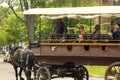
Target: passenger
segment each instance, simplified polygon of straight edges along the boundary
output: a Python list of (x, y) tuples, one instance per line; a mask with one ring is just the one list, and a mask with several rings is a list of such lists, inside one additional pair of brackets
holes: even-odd
[(54, 27), (53, 32), (53, 33), (57, 34), (62, 35), (65, 33), (67, 33), (67, 28), (64, 23), (61, 19), (57, 19), (57, 21)]
[(111, 40), (114, 38), (112, 37), (112, 35), (113, 37), (112, 32), (108, 32), (108, 39)]
[(65, 41), (65, 38), (63, 34), (66, 33), (67, 33), (67, 28), (64, 23), (61, 19), (57, 19), (57, 21), (54, 26), (53, 30), (53, 34), (54, 34), (56, 35), (52, 35), (53, 40), (55, 38), (59, 40), (60, 39), (62, 39), (62, 41)]
[(84, 40), (84, 36), (86, 32), (84, 30), (84, 26), (80, 26), (79, 31), (80, 29), (79, 39), (78, 37), (78, 42), (80, 42)]
[(113, 40), (119, 40), (120, 38), (120, 29), (118, 25), (115, 25), (114, 28), (114, 30), (112, 34)]
[(92, 38), (90, 38), (94, 40), (95, 39), (99, 39), (100, 29), (100, 25), (96, 24), (98, 25), (95, 25), (95, 30), (92, 35)]

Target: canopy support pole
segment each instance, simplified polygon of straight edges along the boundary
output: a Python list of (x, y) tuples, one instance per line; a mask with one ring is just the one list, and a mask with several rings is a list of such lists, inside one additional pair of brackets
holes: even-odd
[(92, 28), (91, 23), (92, 25), (92, 19), (88, 20), (90, 21), (90, 33), (92, 33)]
[(101, 27), (102, 22), (102, 18), (103, 17), (99, 16), (99, 23), (98, 23), (100, 26), (100, 32), (101, 34), (101, 29), (102, 25)]
[[(40, 20), (39, 18), (40, 23), (39, 28), (39, 46), (41, 46), (41, 36), (42, 34), (41, 29), (42, 25), (41, 22), (42, 24), (41, 19), (41, 14), (40, 16)], [(41, 53), (41, 47), (40, 49), (40, 55)]]

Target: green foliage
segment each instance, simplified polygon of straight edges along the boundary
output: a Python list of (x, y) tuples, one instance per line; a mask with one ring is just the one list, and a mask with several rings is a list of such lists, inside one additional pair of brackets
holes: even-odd
[(35, 7), (39, 7), (43, 8), (48, 7), (74, 7), (87, 6), (94, 6), (99, 4), (95, 1), (97, 0), (35, 0), (30, 2), (33, 4), (31, 4), (33, 8), (33, 5)]
[(7, 34), (1, 26), (0, 29), (0, 46), (8, 44), (5, 42), (7, 42), (6, 37), (7, 39)]
[[(7, 42), (10, 43), (15, 43), (25, 39), (26, 35), (25, 28), (25, 24), (19, 21), (19, 18), (18, 20), (14, 14), (10, 14), (9, 16), (8, 14), (8, 18), (4, 19), (4, 26), (5, 30), (7, 33)], [(22, 17), (23, 17), (20, 13), (18, 14)]]
[(0, 5), (0, 26), (2, 26), (3, 25), (3, 21), (2, 20), (7, 17), (10, 13), (11, 11), (10, 12), (9, 8), (5, 7), (1, 7)]
[[(51, 24), (55, 21), (54, 20), (50, 20), (45, 18), (40, 19), (42, 20), (37, 19), (35, 26), (35, 38), (36, 38), (41, 34), (39, 33), (46, 34), (51, 34), (53, 28), (53, 24)], [(40, 22), (37, 21), (42, 21)]]
[[(73, 7), (88, 6), (94, 6), (99, 4), (94, 0), (39, 0), (41, 1), (37, 1), (32, 4), (35, 4), (36, 2), (36, 6), (41, 7)], [(81, 24), (85, 24), (85, 27), (87, 31), (85, 32), (91, 32), (89, 31), (90, 27), (90, 21), (89, 20), (81, 19), (68, 19), (64, 18), (63, 20), (68, 28), (73, 28), (71, 27), (76, 28), (76, 32), (77, 31), (77, 27), (81, 25)], [(42, 33), (48, 34), (51, 33), (52, 29), (54, 25), (52, 25), (56, 22), (54, 20), (50, 20), (42, 19), (41, 23), (43, 24), (41, 24), (42, 28), (41, 26)], [(39, 22), (36, 29), (37, 31), (36, 32), (37, 32), (36, 35), (41, 31), (38, 31), (39, 30), (41, 29), (37, 29), (40, 27)], [(94, 26), (94, 22), (93, 21), (92, 26)]]
[[(22, 40), (25, 40), (27, 35), (25, 25), (24, 23), (26, 22), (22, 22), (14, 15), (9, 8), (1, 7), (0, 8), (0, 28), (2, 28), (2, 31), (0, 31), (0, 35), (2, 35), (0, 39), (2, 42), (1, 41), (0, 45), (3, 45), (7, 43), (14, 43), (18, 42)], [(22, 11), (28, 8), (28, 6), (32, 8), (43, 7), (41, 8), (56, 7), (72, 7), (89, 6), (94, 6), (99, 4), (95, 1), (97, 0), (10, 0), (11, 2), (10, 1), (10, 6), (12, 6), (14, 8), (15, 5), (15, 10), (14, 10), (18, 15), (19, 16), (23, 19), (24, 18), (23, 16), (20, 12), (20, 10)], [(38, 35), (39, 36), (41, 32), (45, 34), (50, 34), (52, 31), (54, 24), (56, 20), (41, 19), (41, 25), (39, 21), (40, 17), (38, 16), (37, 15), (35, 26), (34, 24), (35, 28), (35, 34), (36, 38), (35, 36), (36, 39)], [(85, 27), (87, 30), (89, 25), (89, 20), (77, 19), (70, 19), (64, 18), (63, 20), (68, 28), (76, 28), (76, 32), (78, 28), (78, 27), (83, 24), (86, 24)], [(21, 1), (21, 5), (20, 3)], [(5, 34), (3, 35), (1, 34)], [(30, 4), (27, 4), (28, 3)]]
[(1, 7), (0, 5), (0, 47), (2, 45), (6, 45), (7, 43), (7, 33), (4, 28), (3, 26), (4, 24), (4, 19), (7, 18), (11, 11), (10, 12), (9, 8), (5, 7)]

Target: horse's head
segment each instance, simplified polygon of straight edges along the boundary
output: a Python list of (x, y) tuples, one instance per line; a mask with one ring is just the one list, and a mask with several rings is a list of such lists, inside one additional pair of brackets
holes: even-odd
[(14, 46), (10, 47), (10, 48), (9, 52), (10, 50), (10, 55), (13, 55), (14, 54), (16, 50), (20, 49), (22, 47), (17, 46)]
[[(14, 68), (16, 72), (16, 74), (19, 74), (17, 72), (17, 68), (20, 67), (20, 70), (25, 70), (24, 71), (27, 78), (27, 80), (32, 80), (30, 79), (31, 77), (31, 71), (33, 66), (35, 66), (34, 69), (35, 72), (37, 69), (37, 67), (35, 65), (35, 59), (36, 59), (32, 51), (26, 48), (24, 49), (20, 48), (22, 47), (16, 46), (12, 46), (11, 48), (10, 46), (10, 51), (11, 63), (14, 67), (18, 67), (16, 68)], [(19, 73), (20, 73), (20, 77), (21, 79), (19, 80), (25, 80), (21, 78), (21, 71)], [(16, 76), (16, 80), (18, 80), (18, 76)]]

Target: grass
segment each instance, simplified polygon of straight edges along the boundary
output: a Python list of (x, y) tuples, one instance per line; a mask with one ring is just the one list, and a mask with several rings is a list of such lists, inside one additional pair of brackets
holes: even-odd
[(105, 72), (107, 68), (107, 66), (86, 66), (87, 69), (90, 75), (94, 75), (103, 77), (105, 74)]

